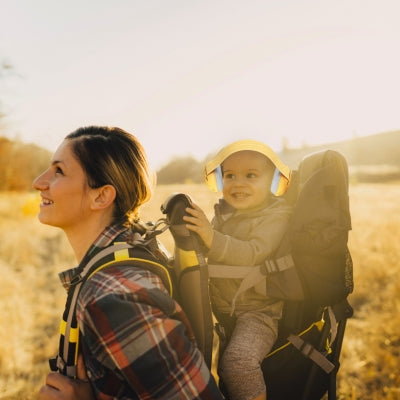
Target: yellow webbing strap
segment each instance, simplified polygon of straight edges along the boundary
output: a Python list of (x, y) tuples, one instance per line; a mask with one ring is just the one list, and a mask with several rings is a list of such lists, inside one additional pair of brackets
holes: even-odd
[[(74, 353), (74, 366), (68, 366), (67, 369), (68, 376), (72, 377), (76, 377), (77, 372), (76, 368), (78, 360), (79, 346), (79, 326), (78, 324), (76, 328), (70, 327), (68, 331), (70, 337), (66, 338), (66, 332), (67, 322), (62, 319), (61, 321), (60, 328), (60, 336), (61, 334), (64, 338), (64, 342), (66, 340), (70, 343), (74, 344), (75, 348)], [(63, 355), (67, 357), (69, 355)]]
[(129, 258), (129, 249), (122, 249), (115, 252), (114, 253), (114, 257), (116, 261), (124, 260), (128, 258)]
[[(70, 328), (69, 341), (73, 343), (78, 343), (79, 337), (79, 329), (77, 328)], [(60, 326), (60, 335), (61, 333), (64, 337), (65, 336), (66, 330), (66, 321), (62, 320)]]

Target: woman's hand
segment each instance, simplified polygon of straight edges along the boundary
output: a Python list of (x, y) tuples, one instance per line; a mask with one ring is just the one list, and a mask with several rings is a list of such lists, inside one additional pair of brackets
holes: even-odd
[(56, 372), (49, 373), (46, 378), (46, 384), (42, 386), (39, 392), (39, 398), (42, 400), (95, 400), (90, 383), (87, 378), (86, 371), (82, 356), (79, 356), (77, 370), (77, 379), (72, 379)]
[(186, 208), (185, 210), (188, 215), (184, 216), (183, 220), (189, 223), (185, 226), (191, 231), (197, 233), (204, 243), (209, 250), (213, 242), (214, 233), (213, 229), (210, 223), (205, 214), (201, 208), (195, 204), (192, 205), (193, 208)]

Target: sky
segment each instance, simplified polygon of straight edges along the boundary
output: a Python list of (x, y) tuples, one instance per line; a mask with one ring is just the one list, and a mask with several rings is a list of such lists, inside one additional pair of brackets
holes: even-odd
[(7, 116), (0, 134), (38, 145), (54, 151), (65, 136), (80, 126), (93, 125), (109, 125), (118, 126), (136, 135), (145, 147), (152, 167), (159, 168), (177, 156), (191, 156), (200, 160), (234, 140), (249, 138), (262, 141), (279, 152), (284, 141), (291, 147), (328, 143), (365, 135), (400, 129), (400, 2), (396, 0), (55, 0), (0, 0), (0, 62), (13, 65), (13, 73), (0, 77), (0, 103)]

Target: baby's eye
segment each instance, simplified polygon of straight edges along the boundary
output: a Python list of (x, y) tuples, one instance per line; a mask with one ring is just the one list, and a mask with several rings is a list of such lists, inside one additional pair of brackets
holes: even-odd
[(234, 178), (234, 175), (231, 173), (228, 173), (224, 174), (224, 179), (226, 179), (230, 180)]
[(255, 178), (258, 176), (254, 173), (249, 173), (247, 174), (247, 178), (253, 179), (251, 178)]

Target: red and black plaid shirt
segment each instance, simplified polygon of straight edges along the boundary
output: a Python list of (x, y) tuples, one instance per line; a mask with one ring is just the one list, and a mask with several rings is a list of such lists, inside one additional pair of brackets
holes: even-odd
[[(77, 317), (81, 332), (81, 345), (89, 378), (97, 399), (222, 399), (214, 380), (205, 363), (202, 354), (189, 338), (186, 317), (178, 303), (171, 299), (160, 278), (150, 271), (127, 265), (107, 268), (98, 272), (83, 286), (78, 299)], [(124, 227), (113, 226), (106, 229), (89, 249), (88, 254), (95, 255), (99, 250), (125, 238), (128, 232)], [(59, 274), (64, 286), (68, 289), (70, 280), (74, 275), (74, 269)], [(167, 315), (160, 307), (160, 297), (165, 300), (165, 304), (174, 312)]]

